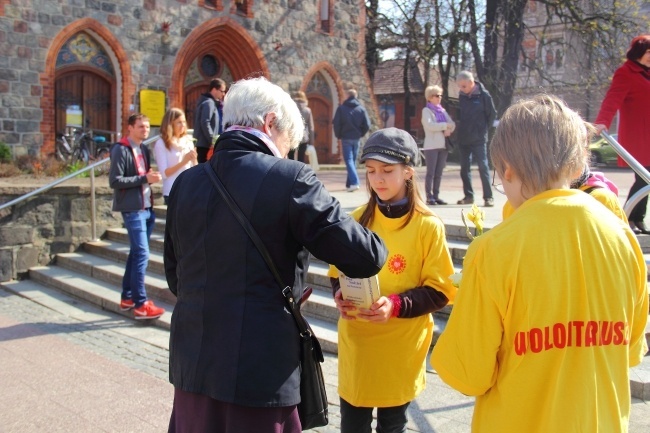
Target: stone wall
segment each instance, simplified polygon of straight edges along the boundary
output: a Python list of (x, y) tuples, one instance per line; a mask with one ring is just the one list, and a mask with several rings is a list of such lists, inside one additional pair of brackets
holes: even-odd
[[(0, 282), (18, 278), (31, 267), (50, 263), (56, 254), (75, 251), (84, 242), (91, 240), (92, 235), (91, 222), (91, 212), (90, 181), (85, 179), (87, 185), (59, 186), (11, 207), (0, 211)], [(122, 227), (122, 219), (120, 214), (112, 211), (112, 190), (106, 185), (101, 185), (96, 188), (96, 207), (97, 237), (101, 236), (107, 228)], [(5, 203), (36, 189), (32, 187), (0, 186), (0, 203)]]
[[(120, 70), (116, 107), (116, 129), (121, 130), (130, 111), (139, 111), (138, 92), (142, 89), (155, 89), (167, 91), (182, 83), (183, 76), (174, 76), (174, 67), (187, 54), (195, 51), (186, 41), (205, 23), (215, 19), (241, 30), (256, 47), (255, 57), (265, 60), (271, 80), (288, 90), (295, 90), (305, 84), (303, 80), (317, 64), (325, 62), (336, 72), (337, 90), (342, 93), (344, 83), (352, 83), (359, 89), (359, 95), (375, 119), (374, 103), (364, 63), (365, 53), (364, 37), (365, 15), (364, 1), (358, 0), (332, 1), (331, 30), (327, 33), (321, 29), (319, 10), (322, 0), (252, 0), (249, 13), (243, 14), (236, 12), (234, 0), (219, 0), (216, 7), (207, 7), (202, 0), (107, 0), (44, 0), (0, 1), (0, 140), (11, 146), (15, 156), (27, 153), (52, 152), (54, 143), (56, 56), (64, 41), (78, 31), (89, 31), (104, 44), (116, 68)], [(171, 23), (168, 33), (163, 35), (162, 25), (165, 21)], [(168, 100), (166, 104), (178, 104), (183, 101)], [(232, 61), (242, 60), (233, 55)], [(202, 45), (200, 39), (193, 45)]]

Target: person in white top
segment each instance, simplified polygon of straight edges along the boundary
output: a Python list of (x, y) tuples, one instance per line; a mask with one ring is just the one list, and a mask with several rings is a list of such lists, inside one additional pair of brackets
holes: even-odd
[(442, 94), (442, 87), (435, 86), (428, 86), (425, 90), (425, 96), (427, 103), (423, 109), (421, 119), (425, 135), (423, 150), (426, 163), (425, 192), (428, 205), (446, 205), (447, 203), (439, 198), (439, 193), (442, 174), (444, 168), (446, 164), (448, 153), (446, 146), (446, 138), (449, 137), (455, 128), (455, 124), (445, 109), (441, 106)]
[(187, 134), (187, 125), (184, 113), (180, 108), (171, 108), (164, 114), (160, 130), (160, 134), (161, 138), (156, 141), (154, 148), (155, 159), (163, 179), (163, 196), (165, 205), (167, 205), (168, 197), (175, 180), (181, 172), (197, 164), (197, 153), (191, 139)]

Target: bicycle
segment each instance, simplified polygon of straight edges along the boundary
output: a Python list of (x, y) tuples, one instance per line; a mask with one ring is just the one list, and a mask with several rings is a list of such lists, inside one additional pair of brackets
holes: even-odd
[(106, 160), (106, 161), (95, 169), (100, 174), (107, 173), (110, 168), (110, 143), (106, 143), (106, 138), (102, 136), (94, 136), (92, 130), (88, 130), (74, 129), (71, 135), (57, 134), (55, 145), (55, 157), (66, 164), (72, 164), (79, 163), (86, 165), (92, 161)]
[(107, 143), (105, 136), (95, 136), (92, 130), (74, 130), (76, 144), (77, 142), (85, 165), (92, 161), (106, 160), (105, 162), (97, 167), (96, 166), (96, 171), (100, 174), (109, 172), (110, 166), (110, 143)]

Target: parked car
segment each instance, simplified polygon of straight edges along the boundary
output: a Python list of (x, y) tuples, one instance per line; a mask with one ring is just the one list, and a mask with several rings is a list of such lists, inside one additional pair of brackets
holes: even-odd
[[(596, 166), (608, 166), (612, 165), (616, 167), (618, 156), (616, 152), (605, 139), (598, 135), (589, 146), (589, 150), (591, 155), (591, 165)], [(612, 134), (613, 139), (617, 139), (617, 134)]]

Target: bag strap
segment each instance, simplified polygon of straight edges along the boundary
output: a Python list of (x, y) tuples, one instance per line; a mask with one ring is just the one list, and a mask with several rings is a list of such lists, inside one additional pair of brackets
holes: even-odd
[(257, 233), (218, 177), (216, 173), (208, 162), (202, 164), (205, 171), (215, 187), (222, 197), (235, 217), (246, 232), (257, 248), (280, 287), (283, 287), (282, 294), (287, 303), (301, 336), (311, 338), (312, 334), (308, 324), (299, 312), (299, 304), (296, 304), (291, 287), (285, 286), (275, 265), (268, 251)]

